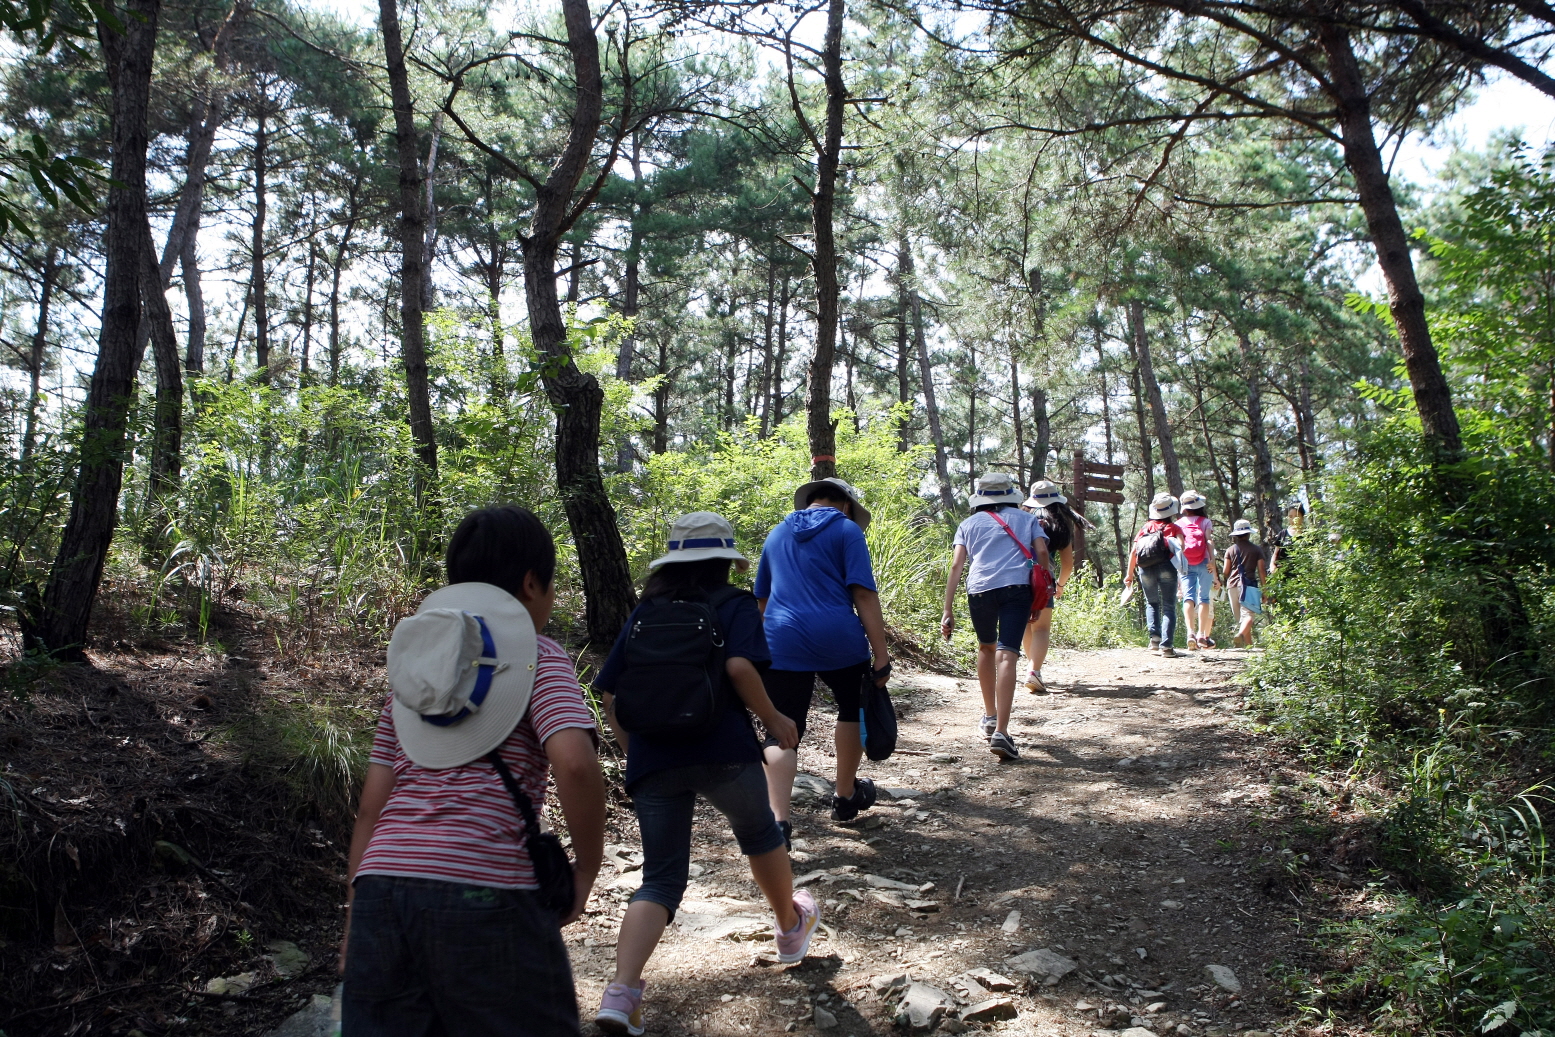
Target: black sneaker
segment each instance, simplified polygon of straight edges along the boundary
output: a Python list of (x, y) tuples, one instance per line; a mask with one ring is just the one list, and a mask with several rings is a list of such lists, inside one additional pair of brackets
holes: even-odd
[(790, 820), (783, 820), (778, 822), (783, 838), (786, 851), (792, 851), (792, 825)]
[(1019, 753), (1009, 735), (1002, 732), (995, 732), (989, 742), (990, 752), (1004, 760), (1014, 760), (1019, 759)]
[(877, 791), (871, 779), (865, 778), (856, 778), (854, 782), (855, 788), (853, 794), (846, 798), (834, 795), (831, 816), (833, 821), (845, 822), (853, 820), (860, 812), (873, 806), (877, 799)]

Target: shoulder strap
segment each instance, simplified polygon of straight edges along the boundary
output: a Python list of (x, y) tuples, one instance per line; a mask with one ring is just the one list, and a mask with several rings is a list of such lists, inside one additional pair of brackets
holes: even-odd
[(1029, 561), (1033, 560), (1033, 553), (1020, 539), (1003, 519), (999, 517), (996, 511), (990, 511), (987, 514), (996, 521), (1015, 542), (1025, 558)]
[(531, 801), (519, 786), (505, 762), (501, 758), (497, 749), (492, 749), (486, 757), (493, 765), (513, 799), (517, 808), (525, 823), (525, 832), (526, 842), (541, 833)]

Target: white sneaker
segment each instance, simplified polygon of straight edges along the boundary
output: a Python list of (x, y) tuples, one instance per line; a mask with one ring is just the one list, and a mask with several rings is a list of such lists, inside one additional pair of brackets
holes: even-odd
[(983, 716), (979, 723), (979, 734), (985, 741), (991, 738), (997, 730), (997, 716)]
[(1025, 686), (1031, 693), (1036, 694), (1048, 693), (1048, 689), (1039, 670), (1031, 670), (1024, 682)]

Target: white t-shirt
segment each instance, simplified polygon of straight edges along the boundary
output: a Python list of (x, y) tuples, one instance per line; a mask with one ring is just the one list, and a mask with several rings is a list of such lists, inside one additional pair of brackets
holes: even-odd
[[(988, 512), (978, 511), (962, 521), (955, 532), (954, 545), (966, 547), (970, 561), (967, 579), (967, 594), (977, 594), (1007, 586), (1030, 584), (1030, 564), (1014, 540)], [(999, 517), (1022, 542), (1035, 554), (1035, 543), (1046, 538), (1046, 534), (1036, 517), (1013, 506), (999, 508)]]

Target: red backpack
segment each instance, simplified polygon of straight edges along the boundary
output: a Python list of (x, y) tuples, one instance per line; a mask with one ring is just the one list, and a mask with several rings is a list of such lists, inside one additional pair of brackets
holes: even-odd
[(1194, 566), (1204, 563), (1207, 557), (1207, 528), (1210, 520), (1202, 516), (1192, 516), (1181, 520), (1178, 524), (1183, 536), (1183, 550), (1186, 563)]

